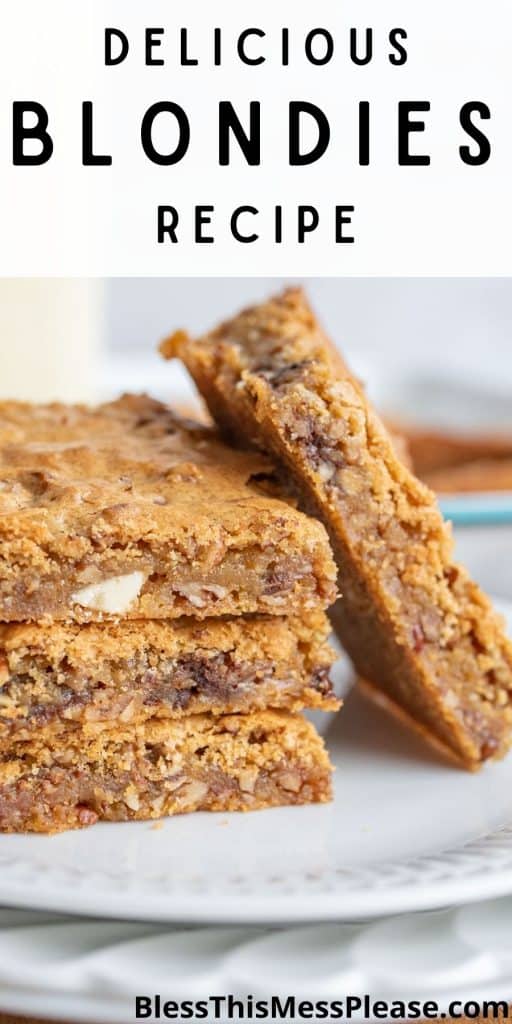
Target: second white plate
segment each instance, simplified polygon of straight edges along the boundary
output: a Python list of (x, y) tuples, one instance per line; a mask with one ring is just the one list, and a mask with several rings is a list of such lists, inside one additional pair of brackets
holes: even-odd
[[(98, 825), (91, 830), (51, 836), (0, 836), (0, 904), (121, 918), (210, 923), (279, 923), (326, 920), (354, 920), (481, 899), (512, 892), (512, 756), (473, 775), (445, 765), (405, 729), (354, 693), (348, 699), (344, 711), (330, 720), (326, 740), (336, 767), (334, 803), (326, 806), (281, 809), (244, 815), (191, 815), (165, 820), (159, 828), (150, 823)], [(346, 672), (340, 670), (338, 685), (347, 686)], [(508, 621), (512, 624), (512, 608), (508, 605)]]

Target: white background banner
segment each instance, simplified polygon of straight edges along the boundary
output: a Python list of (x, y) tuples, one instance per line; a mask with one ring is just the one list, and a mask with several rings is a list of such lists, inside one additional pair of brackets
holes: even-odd
[[(512, 273), (510, 181), (512, 169), (511, 65), (512, 9), (509, 0), (429, 0), (345, 0), (308, 2), (250, 3), (149, 0), (18, 0), (2, 10), (0, 41), (0, 271), (1, 275), (507, 275)], [(251, 102), (259, 117), (259, 141), (254, 127), (250, 165), (231, 131), (229, 166), (219, 161), (219, 107), (226, 102), (247, 134)], [(24, 165), (23, 160), (41, 151), (41, 143), (15, 135), (16, 116), (29, 130), (38, 116), (12, 104), (40, 104), (47, 113), (53, 152), (47, 163)], [(322, 121), (325, 152), (313, 162), (290, 166), (290, 107), (293, 103), (314, 105), (316, 112), (298, 114), (301, 154), (315, 149)], [(114, 66), (104, 66), (106, 27), (120, 29), (129, 44), (126, 58)], [(83, 166), (83, 103), (91, 104), (93, 155), (111, 158), (111, 163)], [(149, 138), (157, 154), (172, 155), (181, 141), (184, 156), (174, 163), (156, 163), (143, 148), (140, 126), (151, 107)], [(356, 64), (351, 55), (351, 28), (360, 61), (367, 57), (367, 29), (371, 29), (372, 58)], [(174, 228), (158, 241), (159, 206), (168, 210), (159, 217)], [(146, 64), (146, 29), (154, 29), (149, 57), (164, 64)], [(474, 127), (469, 133), (460, 122), (463, 108)], [(423, 122), (423, 130), (407, 130), (407, 122)], [(175, 104), (158, 115), (153, 104)], [(402, 162), (420, 156), (430, 161), (419, 164)], [(114, 37), (114, 57), (120, 53), (120, 37)], [(238, 241), (233, 229), (254, 241)], [(423, 112), (406, 105), (427, 104)], [(176, 109), (183, 125), (179, 136)]]

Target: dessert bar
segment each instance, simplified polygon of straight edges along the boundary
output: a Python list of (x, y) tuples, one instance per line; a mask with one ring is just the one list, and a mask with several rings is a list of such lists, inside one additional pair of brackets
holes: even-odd
[(122, 622), (106, 624), (12, 624), (0, 625), (0, 733), (4, 746), (56, 721), (134, 724), (150, 717), (180, 717), (187, 714), (205, 712), (216, 713), (248, 712), (269, 707), (295, 711), (305, 707), (334, 710), (339, 707), (329, 679), (329, 670), (335, 656), (326, 641), (330, 626), (324, 612), (310, 612), (295, 620), (274, 616), (228, 619)]
[(362, 388), (320, 328), (302, 292), (294, 289), (244, 312), (196, 342), (180, 332), (162, 344), (165, 356), (179, 355), (192, 374), (215, 419), (228, 437), (262, 448), (280, 462), (306, 508), (317, 513), (329, 529), (339, 569), (340, 600), (335, 611), (340, 636), (361, 677), (393, 707), (468, 768), (478, 767), (485, 759), (503, 754), (510, 745), (512, 718), (512, 650), (500, 618), (464, 569), (453, 561), (451, 537), (432, 492), (417, 480), (398, 458), (389, 434), (368, 402)]
[(69, 620), (85, 622), (124, 616), (135, 619), (168, 618), (191, 615), (197, 618), (259, 612), (280, 615), (329, 605), (335, 597), (335, 569), (324, 527), (264, 490), (274, 469), (264, 457), (236, 452), (221, 444), (212, 430), (180, 419), (165, 406), (145, 396), (125, 396), (120, 400), (95, 408), (59, 405), (34, 406), (15, 402), (0, 402), (0, 621)]
[(474, 461), (427, 472), (423, 477), (424, 481), (437, 492), (442, 493), (494, 492), (507, 491), (512, 491), (512, 458), (510, 459), (490, 459)]
[(174, 721), (151, 720), (134, 727), (100, 728), (93, 726), (64, 726), (62, 734), (43, 729), (9, 752), (3, 749), (0, 758), (0, 830), (49, 832), (92, 825), (99, 820), (120, 821), (155, 818), (192, 811), (231, 811), (328, 801), (331, 794), (331, 767), (322, 742), (311, 724), (301, 716), (280, 712), (263, 711), (248, 715), (193, 715)]

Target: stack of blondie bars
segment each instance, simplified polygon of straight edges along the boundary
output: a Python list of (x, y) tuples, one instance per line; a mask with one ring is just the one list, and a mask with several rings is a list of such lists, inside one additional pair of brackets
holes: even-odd
[(336, 570), (324, 527), (275, 494), (272, 463), (259, 453), (238, 452), (222, 444), (213, 430), (184, 420), (148, 397), (126, 397), (98, 408), (2, 403), (0, 428), (0, 829), (54, 831), (106, 820), (144, 819), (193, 810), (241, 810), (328, 800), (332, 770), (320, 736), (300, 712), (305, 708), (337, 709), (328, 675), (333, 656), (328, 646), (326, 610), (336, 596)]

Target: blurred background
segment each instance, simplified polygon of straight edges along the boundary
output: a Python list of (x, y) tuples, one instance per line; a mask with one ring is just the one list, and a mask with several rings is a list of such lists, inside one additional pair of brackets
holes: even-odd
[[(225, 279), (117, 279), (105, 283), (106, 339), (112, 351), (145, 355), (144, 364), (149, 371), (147, 354), (153, 355), (155, 341), (181, 324), (191, 333), (203, 332), (245, 304), (259, 301), (288, 284), (303, 284), (324, 324), (373, 393), (385, 396), (394, 376), (413, 369), (428, 375), (431, 371), (447, 376), (462, 375), (465, 383), (499, 387), (503, 383), (512, 383), (512, 281), (508, 279), (384, 279), (380, 278), (286, 280), (273, 278)], [(438, 402), (437, 416), (447, 416)], [(390, 395), (391, 404), (400, 398)], [(436, 409), (430, 411), (436, 423)], [(421, 409), (424, 419), (428, 410)]]
[(177, 364), (163, 364), (155, 349), (160, 339), (180, 326), (192, 333), (203, 332), (248, 303), (257, 302), (288, 284), (304, 284), (318, 315), (384, 415), (400, 449), (419, 475), (438, 492), (444, 513), (455, 523), (459, 553), (486, 588), (503, 597), (512, 597), (512, 279), (363, 278), (287, 280), (274, 278), (99, 279), (5, 279), (0, 282), (0, 396), (37, 400), (93, 401), (109, 398), (125, 390), (146, 391), (190, 409), (198, 402), (185, 371)]

